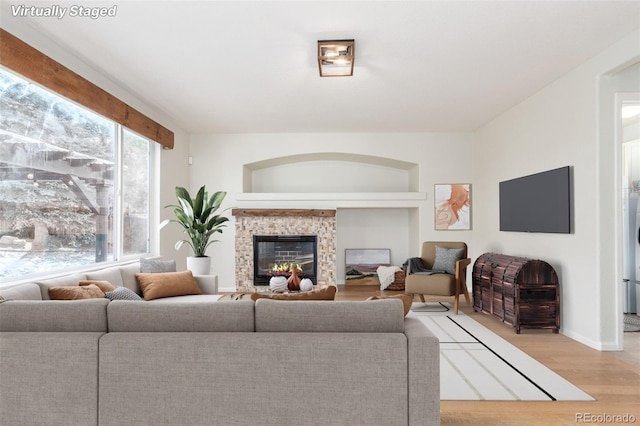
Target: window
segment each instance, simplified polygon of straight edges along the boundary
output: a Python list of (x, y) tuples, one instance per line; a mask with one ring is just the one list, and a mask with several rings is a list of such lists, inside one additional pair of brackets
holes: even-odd
[(112, 121), (106, 119), (0, 67), (0, 282), (108, 261), (145, 255), (150, 252), (151, 159), (157, 145)]

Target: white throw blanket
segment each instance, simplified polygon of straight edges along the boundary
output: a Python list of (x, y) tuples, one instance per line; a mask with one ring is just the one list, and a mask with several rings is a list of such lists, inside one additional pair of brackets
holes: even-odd
[(395, 281), (395, 273), (402, 270), (397, 266), (379, 266), (377, 269), (377, 273), (380, 283), (380, 290), (384, 290)]

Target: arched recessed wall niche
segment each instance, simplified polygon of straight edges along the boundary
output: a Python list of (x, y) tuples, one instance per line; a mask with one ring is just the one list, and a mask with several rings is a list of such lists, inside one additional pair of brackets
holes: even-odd
[[(336, 269), (332, 272), (337, 284), (344, 284), (344, 250), (348, 248), (390, 248), (394, 264), (400, 264), (414, 252), (419, 243), (421, 210), (426, 206), (426, 192), (419, 192), (419, 164), (406, 161), (361, 154), (327, 152), (279, 156), (243, 165), (243, 193), (235, 195), (239, 206), (244, 208), (287, 209), (335, 209), (337, 213), (333, 239), (335, 245), (330, 248)], [(245, 254), (250, 255), (251, 245), (236, 241), (237, 262), (242, 265)], [(279, 233), (283, 228), (275, 225), (275, 221), (284, 222), (285, 229), (290, 221), (285, 217), (270, 219), (268, 233)], [(245, 226), (241, 222), (237, 234), (246, 231)]]
[(243, 168), (243, 193), (369, 193), (373, 192), (388, 193), (418, 192), (418, 164), (394, 159), (358, 154), (328, 152), (281, 156), (246, 164)]

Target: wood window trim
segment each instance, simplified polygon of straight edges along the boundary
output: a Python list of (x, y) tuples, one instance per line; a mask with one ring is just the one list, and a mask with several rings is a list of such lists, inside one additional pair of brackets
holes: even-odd
[(174, 145), (174, 133), (123, 102), (117, 98), (16, 37), (0, 27), (0, 64), (13, 71), (63, 96), (160, 144), (167, 149), (172, 149)]

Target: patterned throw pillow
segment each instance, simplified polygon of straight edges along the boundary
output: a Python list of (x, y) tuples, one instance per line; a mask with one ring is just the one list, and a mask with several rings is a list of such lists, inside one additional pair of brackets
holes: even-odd
[(166, 261), (150, 259), (140, 259), (140, 273), (157, 273), (172, 272), (176, 272), (176, 264), (175, 260), (168, 260)]
[(462, 259), (464, 249), (449, 249), (436, 245), (436, 249), (435, 260), (432, 268), (433, 270), (444, 271), (449, 274), (455, 275), (455, 269), (457, 261)]
[(105, 297), (111, 300), (111, 301), (116, 300), (129, 300), (133, 301), (144, 300), (140, 296), (133, 291), (125, 287), (117, 287), (115, 290), (105, 293)]

